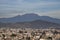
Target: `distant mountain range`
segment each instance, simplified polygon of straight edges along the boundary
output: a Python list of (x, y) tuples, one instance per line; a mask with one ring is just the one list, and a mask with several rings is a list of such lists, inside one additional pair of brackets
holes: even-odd
[(31, 14), (27, 14), (23, 15), (22, 16), (18, 15), (14, 17), (8, 18), (0, 18), (0, 22), (5, 23), (9, 23), (22, 22), (28, 22), (37, 20), (41, 20), (49, 22), (56, 23), (60, 24), (60, 19), (53, 18), (48, 16), (40, 16), (36, 14), (32, 13)]

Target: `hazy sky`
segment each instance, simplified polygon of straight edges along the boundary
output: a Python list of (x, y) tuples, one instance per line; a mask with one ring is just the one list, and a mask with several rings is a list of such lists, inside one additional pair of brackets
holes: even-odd
[(60, 0), (0, 0), (0, 18), (3, 17), (12, 17), (18, 15), (20, 15), (28, 13), (34, 13), (45, 16), (49, 16), (53, 17), (58, 18), (60, 19)]

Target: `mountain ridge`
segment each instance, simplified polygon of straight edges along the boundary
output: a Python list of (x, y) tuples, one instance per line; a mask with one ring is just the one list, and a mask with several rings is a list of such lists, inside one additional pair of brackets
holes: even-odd
[(11, 23), (18, 22), (28, 22), (26, 21), (30, 22), (29, 21), (41, 20), (50, 22), (55, 23), (56, 23), (60, 24), (60, 19), (53, 18), (48, 16), (40, 16), (36, 14), (32, 13), (31, 14), (27, 14), (15, 16), (16, 17), (6, 18), (0, 18), (0, 22), (6, 23), (13, 22)]

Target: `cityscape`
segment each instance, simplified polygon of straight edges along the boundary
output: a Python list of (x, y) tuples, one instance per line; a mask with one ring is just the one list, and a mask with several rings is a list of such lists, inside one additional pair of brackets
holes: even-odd
[(46, 29), (38, 29), (26, 28), (16, 28), (18, 29), (14, 28), (0, 28), (0, 40), (60, 40), (60, 30), (52, 28)]
[(0, 0), (0, 40), (60, 40), (60, 0)]

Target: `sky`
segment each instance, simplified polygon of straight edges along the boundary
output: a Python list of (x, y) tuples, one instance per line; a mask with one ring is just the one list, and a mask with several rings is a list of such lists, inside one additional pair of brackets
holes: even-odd
[(12, 17), (18, 15), (23, 15), (27, 13), (33, 13), (37, 14), (41, 16), (48, 16), (56, 18), (59, 18), (60, 20), (60, 0), (0, 0), (0, 18), (7, 18)]

